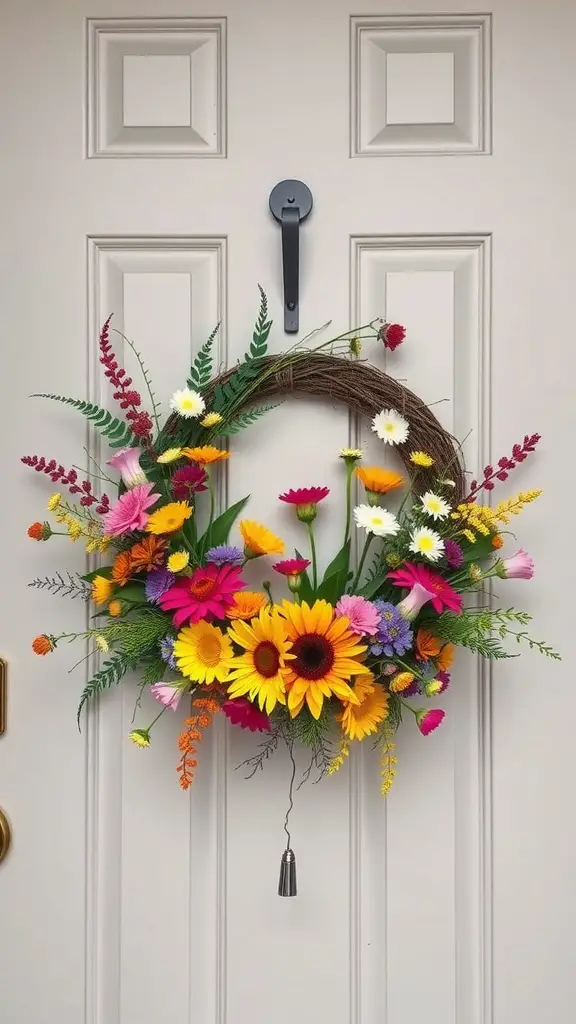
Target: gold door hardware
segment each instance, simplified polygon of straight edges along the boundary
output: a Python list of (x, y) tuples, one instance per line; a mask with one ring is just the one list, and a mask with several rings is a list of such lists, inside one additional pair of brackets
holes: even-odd
[(7, 662), (0, 657), (0, 736), (6, 731), (7, 710)]
[(0, 808), (0, 863), (4, 860), (8, 853), (11, 842), (11, 832), (10, 825), (3, 811)]

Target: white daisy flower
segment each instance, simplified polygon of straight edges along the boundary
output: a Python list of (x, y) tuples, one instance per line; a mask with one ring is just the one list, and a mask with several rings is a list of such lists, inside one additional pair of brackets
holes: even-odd
[(397, 534), (401, 526), (394, 515), (388, 511), (378, 506), (372, 506), (365, 504), (361, 504), (353, 510), (354, 517), (357, 527), (365, 529), (368, 533), (372, 533), (378, 536), (393, 536)]
[(422, 555), (432, 562), (438, 561), (444, 550), (444, 542), (438, 533), (427, 527), (418, 527), (413, 530), (411, 534), (411, 542), (409, 546), (409, 550), (417, 554)]
[(407, 440), (409, 432), (409, 424), (395, 409), (385, 409), (379, 413), (373, 418), (372, 425), (372, 429), (384, 443), (394, 445), (403, 443)]
[(422, 497), (421, 501), (422, 509), (435, 520), (441, 520), (446, 518), (451, 513), (450, 505), (440, 496), (431, 491), (427, 491)]
[(170, 401), (170, 408), (184, 418), (191, 418), (200, 416), (205, 411), (205, 404), (204, 400), (200, 394), (190, 389), (186, 388), (175, 392)]

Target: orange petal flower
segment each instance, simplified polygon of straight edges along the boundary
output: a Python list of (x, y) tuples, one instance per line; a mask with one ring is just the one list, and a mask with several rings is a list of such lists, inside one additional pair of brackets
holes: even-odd
[(45, 655), (54, 650), (55, 646), (53, 642), (49, 636), (45, 634), (36, 637), (32, 643), (32, 650), (38, 655)]
[(112, 571), (112, 580), (120, 586), (126, 585), (131, 577), (132, 569), (132, 561), (130, 551), (123, 551), (118, 553), (114, 561)]
[(167, 546), (167, 542), (165, 538), (153, 536), (147, 536), (132, 546), (129, 553), (133, 570), (138, 571), (144, 570), (149, 572), (163, 564), (165, 554)]
[(108, 607), (108, 612), (111, 617), (117, 617), (122, 614), (123, 606), (122, 602), (116, 599), (116, 600), (111, 601)]
[(238, 591), (233, 595), (234, 599), (234, 603), (227, 609), (226, 614), (229, 619), (236, 619), (249, 620), (258, 615), (259, 611), (267, 604), (268, 600), (266, 595), (258, 592), (242, 591)]
[(378, 467), (357, 467), (354, 471), (357, 477), (362, 483), (367, 491), (380, 494), (386, 493), (401, 486), (404, 482), (404, 478), (400, 475), (392, 471)]
[(209, 445), (194, 448), (186, 447), (182, 449), (181, 454), (190, 460), (201, 465), (206, 465), (229, 458), (230, 453)]
[(500, 534), (495, 534), (492, 538), (491, 544), (492, 548), (497, 549), (503, 547), (504, 541)]
[(424, 627), (420, 627), (416, 636), (416, 645), (417, 657), (421, 660), (428, 660), (435, 657), (440, 654), (442, 645), (438, 638), (434, 636), (432, 632)]
[(442, 648), (439, 654), (435, 657), (435, 661), (437, 669), (443, 671), (448, 671), (452, 666), (454, 659), (456, 647), (453, 643), (446, 643)]

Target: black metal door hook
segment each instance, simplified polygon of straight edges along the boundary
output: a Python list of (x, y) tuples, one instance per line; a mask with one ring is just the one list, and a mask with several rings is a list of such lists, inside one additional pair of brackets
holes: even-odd
[(313, 205), (312, 193), (306, 184), (297, 180), (286, 180), (276, 184), (269, 197), (270, 210), (277, 221), (281, 224), (282, 232), (283, 277), (284, 289), (284, 328), (286, 333), (296, 333), (299, 328), (299, 224), (308, 217)]

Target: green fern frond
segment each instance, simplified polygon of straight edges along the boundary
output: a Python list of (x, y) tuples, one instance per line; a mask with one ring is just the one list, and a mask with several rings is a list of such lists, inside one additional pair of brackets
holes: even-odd
[(239, 363), (224, 385), (217, 385), (214, 391), (212, 406), (214, 410), (222, 413), (228, 405), (236, 405), (261, 371), (261, 360), (266, 356), (268, 338), (272, 325), (272, 321), (268, 319), (268, 307), (266, 294), (259, 284), (260, 298), (260, 305), (259, 312), (255, 325), (251, 345), (242, 362)]
[(166, 635), (167, 627), (166, 616), (162, 613), (149, 609), (145, 609), (135, 617), (122, 619), (100, 630), (100, 634), (104, 637), (109, 644), (118, 644), (123, 654), (130, 658), (140, 659), (154, 649), (160, 640)]
[(191, 367), (189, 376), (187, 380), (187, 386), (192, 389), (200, 392), (207, 387), (211, 379), (213, 358), (212, 355), (212, 347), (220, 327), (220, 323), (218, 323), (209, 338), (202, 346), (195, 357)]
[(241, 430), (257, 421), (262, 416), (283, 403), (276, 403), (276, 404), (258, 407), (241, 414), (234, 419), (222, 429), (221, 433), (228, 435), (232, 435), (240, 432)]
[(141, 679), (142, 685), (152, 685), (160, 682), (164, 680), (167, 670), (167, 666), (163, 659), (158, 655), (152, 655), (142, 672)]
[(124, 421), (114, 417), (111, 412), (95, 404), (82, 400), (70, 398), (53, 394), (41, 394), (33, 394), (31, 397), (40, 397), (60, 402), (72, 406), (89, 420), (100, 432), (106, 438), (109, 445), (114, 448), (132, 446), (135, 442), (135, 437), (129, 425)]
[(87, 684), (81, 695), (77, 716), (78, 727), (80, 730), (80, 717), (85, 703), (99, 693), (119, 683), (128, 670), (134, 667), (134, 660), (122, 653), (115, 653), (111, 657), (93, 677)]
[(259, 359), (265, 356), (267, 351), (267, 342), (273, 322), (268, 319), (268, 308), (267, 297), (262, 287), (258, 285), (260, 296), (260, 307), (258, 317), (255, 324), (252, 342), (249, 352), (250, 358), (255, 359)]

